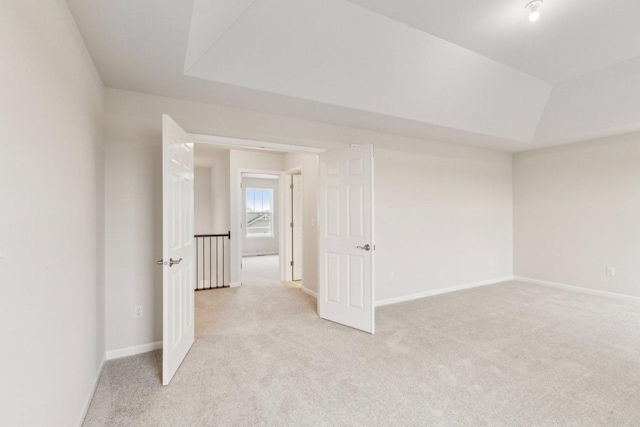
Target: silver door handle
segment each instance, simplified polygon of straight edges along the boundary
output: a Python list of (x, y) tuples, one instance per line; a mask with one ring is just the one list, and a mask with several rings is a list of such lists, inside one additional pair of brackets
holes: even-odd
[(358, 249), (362, 249), (366, 251), (369, 251), (370, 250), (370, 246), (371, 245), (367, 244), (363, 247), (361, 246), (357, 246)]
[(179, 264), (182, 260), (183, 258), (178, 259), (180, 260), (175, 260), (172, 258), (170, 258), (169, 265), (170, 267), (175, 264)]
[(166, 265), (166, 262), (163, 261), (163, 259), (159, 259), (161, 260), (157, 260), (156, 263), (158, 265)]

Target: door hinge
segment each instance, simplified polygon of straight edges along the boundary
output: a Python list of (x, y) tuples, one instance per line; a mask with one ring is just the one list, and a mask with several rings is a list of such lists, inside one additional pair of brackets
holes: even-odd
[(242, 269), (243, 268), (243, 264), (241, 262), (240, 268)]
[(294, 227), (294, 223), (292, 221), (290, 224), (291, 229), (292, 228)]
[(291, 261), (290, 264), (292, 266), (294, 266), (294, 261)]
[(290, 189), (293, 189), (294, 187), (294, 185), (292, 184), (290, 184)]

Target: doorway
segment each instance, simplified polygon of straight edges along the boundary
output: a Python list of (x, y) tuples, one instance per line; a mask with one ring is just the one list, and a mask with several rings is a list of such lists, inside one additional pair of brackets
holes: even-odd
[(242, 255), (242, 283), (246, 284), (260, 280), (280, 280), (280, 241), (279, 237), (281, 225), (280, 218), (282, 214), (281, 201), (280, 174), (243, 172), (241, 180), (242, 198), (241, 222)]
[(303, 278), (304, 252), (304, 188), (302, 170), (302, 166), (284, 171), (284, 188), (286, 193), (286, 197), (284, 201), (285, 217), (285, 222), (283, 253), (286, 262), (285, 269), (284, 280), (293, 282), (301, 286)]

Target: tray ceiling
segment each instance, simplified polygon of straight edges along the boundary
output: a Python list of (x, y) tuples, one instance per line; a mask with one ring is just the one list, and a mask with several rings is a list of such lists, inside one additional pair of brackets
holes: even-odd
[(151, 1), (99, 0), (95, 1), (69, 0), (69, 5), (106, 86), (166, 96), (220, 104), (348, 126), (509, 151), (519, 151), (640, 129), (640, 26), (631, 24), (640, 13), (637, 1), (589, 2), (585, 6), (573, 0), (546, 0), (539, 22), (528, 22), (522, 1), (510, 0), (427, 2), (415, 0), (183, 0)]

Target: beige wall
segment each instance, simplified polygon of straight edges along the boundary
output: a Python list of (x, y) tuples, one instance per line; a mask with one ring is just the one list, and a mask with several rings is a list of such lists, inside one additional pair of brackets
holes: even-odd
[[(202, 143), (195, 143), (194, 163), (196, 167), (194, 175), (194, 212), (196, 227), (196, 234), (226, 234), (230, 229), (230, 153), (229, 149)], [(215, 241), (218, 251), (218, 265), (217, 277), (228, 285), (230, 276), (230, 264), (229, 259), (230, 243), (229, 239), (223, 238)], [(204, 272), (209, 271), (207, 255), (204, 257)], [(224, 244), (224, 264), (222, 264), (223, 255), (222, 250)], [(198, 280), (203, 279), (200, 274)], [(204, 287), (208, 285), (200, 284)]]
[[(205, 168), (210, 170), (210, 194), (209, 199), (211, 204), (209, 208), (209, 212), (211, 223), (208, 232), (215, 234), (223, 234), (230, 230), (230, 208), (229, 204), (230, 192), (230, 149), (203, 143), (195, 143), (194, 162), (195, 166)], [(200, 184), (196, 179), (195, 186)], [(204, 198), (208, 198), (205, 194)]]
[(213, 234), (212, 223), (212, 169), (209, 167), (194, 167), (194, 234)]
[[(113, 350), (161, 340), (161, 270), (155, 267), (154, 260), (161, 258), (161, 114), (168, 113), (189, 132), (302, 145), (328, 149), (346, 147), (350, 144), (373, 143), (376, 147), (376, 300), (399, 298), (454, 286), (501, 278), (512, 275), (511, 155), (479, 149), (348, 128), (224, 107), (111, 89), (107, 89), (107, 249), (107, 348)], [(252, 160), (241, 167), (284, 171), (302, 162), (305, 168), (305, 226), (305, 248), (304, 281), (309, 290), (316, 291), (317, 255), (312, 247), (317, 229), (307, 218), (315, 218), (316, 206), (306, 192), (316, 188), (310, 180), (318, 173), (316, 159), (302, 160), (291, 154), (270, 165)], [(230, 188), (239, 188), (238, 161), (230, 156)], [(133, 319), (130, 315), (135, 304), (145, 304), (145, 318)], [(237, 229), (236, 219), (231, 215), (231, 230)], [(238, 202), (231, 194), (231, 209)], [(232, 259), (232, 279), (237, 276)], [(391, 270), (396, 280), (389, 280)]]
[(230, 174), (230, 169), (229, 150), (224, 155), (223, 160), (215, 163), (212, 167), (211, 199), (212, 205), (211, 213), (212, 217), (212, 231), (216, 234), (223, 234), (230, 230)]
[(512, 158), (510, 154), (449, 146), (434, 150), (432, 155), (411, 154), (386, 150), (375, 150), (375, 190), (376, 302), (430, 292), (445, 288), (512, 276)]
[(103, 205), (103, 155), (102, 151), (103, 87), (64, 1), (24, 1), (3, 2), (0, 17), (0, 191), (0, 321), (0, 341), (3, 347), (0, 365), (0, 426), (73, 426), (81, 422), (104, 356)]
[[(514, 214), (515, 254), (514, 271), (517, 276), (633, 296), (640, 297), (640, 133), (615, 137), (516, 154), (514, 158)], [(606, 266), (615, 267), (615, 277), (606, 276)]]

